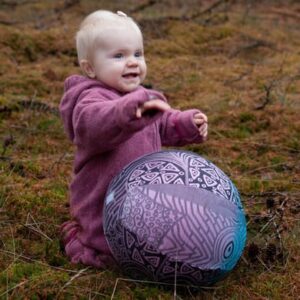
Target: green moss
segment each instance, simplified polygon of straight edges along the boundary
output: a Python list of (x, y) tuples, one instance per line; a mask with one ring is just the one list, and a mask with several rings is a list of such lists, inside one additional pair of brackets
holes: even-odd
[(50, 217), (54, 216), (56, 212), (54, 207), (47, 205), (49, 206), (45, 206), (41, 209), (41, 213), (44, 215), (42, 216)]
[(248, 123), (254, 121), (256, 121), (256, 117), (253, 113), (249, 112), (242, 112), (239, 116), (239, 121), (242, 123)]
[(250, 188), (253, 193), (259, 193), (261, 192), (263, 188), (263, 184), (262, 181), (261, 181), (258, 179), (252, 179), (250, 182)]
[(280, 156), (276, 156), (271, 158), (271, 163), (274, 164), (280, 164), (284, 162), (285, 160), (286, 159)]
[(247, 126), (247, 125), (240, 124), (237, 128), (230, 129), (226, 132), (226, 136), (230, 138), (246, 139), (247, 138), (251, 136), (253, 132), (252, 128)]
[(247, 158), (246, 156), (241, 154), (242, 155), (240, 155), (235, 159), (231, 161), (231, 162), (234, 167), (239, 169), (241, 171), (239, 172), (244, 172), (249, 170), (249, 164), (247, 160)]
[(55, 125), (57, 124), (57, 118), (55, 119), (45, 119), (40, 121), (37, 125), (37, 129), (41, 130), (42, 132), (46, 132), (50, 129)]
[[(43, 270), (43, 267), (39, 264), (35, 263), (31, 263), (19, 262), (18, 263), (14, 263), (7, 271), (8, 272), (1, 275), (0, 279), (3, 284), (7, 282), (5, 281), (8, 279), (9, 284), (12, 286), (21, 282), (21, 280), (28, 279), (33, 279), (38, 277), (42, 274)], [(6, 279), (6, 275), (7, 274), (7, 278)]]
[(56, 182), (52, 184), (50, 188), (51, 193), (55, 198), (59, 199), (63, 199), (67, 196), (66, 195), (68, 189), (68, 185), (67, 187), (64, 183), (58, 182)]

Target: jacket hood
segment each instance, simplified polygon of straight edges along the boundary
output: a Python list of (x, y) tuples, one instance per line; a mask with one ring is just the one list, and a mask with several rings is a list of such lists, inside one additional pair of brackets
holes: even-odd
[(96, 80), (90, 79), (86, 77), (78, 75), (72, 75), (65, 80), (64, 90), (64, 94), (61, 101), (59, 108), (61, 117), (64, 125), (65, 130), (70, 139), (73, 141), (74, 137), (74, 132), (72, 118), (74, 109), (77, 103), (80, 99), (81, 94), (85, 91), (94, 87), (104, 87), (100, 82)]

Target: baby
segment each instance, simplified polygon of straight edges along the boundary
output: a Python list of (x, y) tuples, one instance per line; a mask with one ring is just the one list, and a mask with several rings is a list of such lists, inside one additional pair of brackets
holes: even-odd
[(73, 172), (73, 178), (70, 188), (70, 206), (72, 219), (62, 225), (62, 234), (66, 253), (72, 262), (102, 268), (113, 262), (103, 231), (103, 225), (102, 210), (106, 191), (110, 182), (121, 170), (124, 166), (143, 155), (160, 150), (162, 146), (181, 146), (191, 143), (201, 143), (207, 138), (207, 117), (197, 109), (182, 111), (171, 109), (163, 95), (157, 91), (145, 88), (140, 85), (146, 77), (147, 70), (144, 54), (142, 34), (138, 26), (132, 19), (121, 12), (116, 13), (100, 10), (91, 14), (84, 19), (76, 36), (76, 41), (79, 64), (85, 76), (73, 75), (66, 79), (64, 93), (60, 106), (60, 111), (66, 132), (71, 140), (76, 146), (76, 151)]

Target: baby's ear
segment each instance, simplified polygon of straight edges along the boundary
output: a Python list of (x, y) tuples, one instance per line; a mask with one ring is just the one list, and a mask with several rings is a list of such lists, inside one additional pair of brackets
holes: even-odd
[(80, 66), (83, 71), (87, 76), (91, 78), (95, 78), (96, 76), (95, 71), (94, 73), (94, 69), (93, 67), (88, 60), (84, 59), (80, 61)]

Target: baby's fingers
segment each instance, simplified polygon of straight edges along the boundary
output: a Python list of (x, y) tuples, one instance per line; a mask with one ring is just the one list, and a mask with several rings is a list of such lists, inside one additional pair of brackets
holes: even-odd
[(205, 114), (201, 113), (196, 113), (194, 116), (194, 120), (202, 120), (202, 123), (207, 122), (208, 122), (207, 116)]
[(146, 116), (150, 117), (155, 115), (155, 114), (159, 112), (163, 112), (169, 110), (171, 107), (165, 102), (161, 100), (157, 99), (153, 99), (146, 102), (141, 106), (137, 109), (136, 113), (136, 117), (140, 119), (143, 115)]
[(198, 119), (194, 118), (194, 122), (198, 127), (203, 124), (206, 123), (205, 120), (201, 119)]
[(155, 110), (165, 111), (171, 108), (168, 103), (165, 102), (161, 100), (157, 99), (153, 99), (149, 101), (144, 103), (143, 108), (144, 111), (148, 110), (157, 109)]
[(208, 126), (207, 123), (204, 123), (199, 129), (199, 134), (204, 137), (208, 136), (207, 135), (208, 130)]
[(139, 106), (139, 108), (137, 108), (136, 115), (137, 118), (141, 118), (142, 114), (142, 110)]

